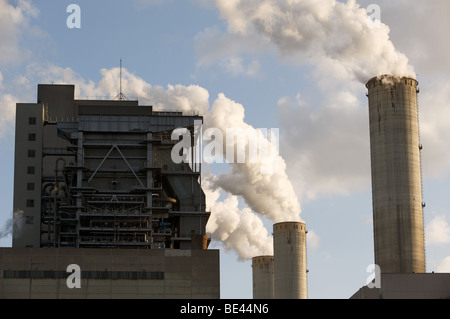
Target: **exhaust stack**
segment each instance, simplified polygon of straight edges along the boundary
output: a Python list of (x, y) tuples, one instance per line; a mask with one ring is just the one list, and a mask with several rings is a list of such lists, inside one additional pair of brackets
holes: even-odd
[(418, 93), (418, 82), (412, 78), (386, 75), (372, 79), (367, 83), (369, 104), (371, 161), (372, 181), (372, 193), (375, 257), (375, 262), (380, 268), (382, 273), (425, 273), (424, 234), (421, 165), (421, 163), (417, 93)]
[(307, 299), (307, 273), (306, 250), (306, 227), (305, 223), (299, 222), (282, 222), (273, 225), (274, 251), (274, 299)]

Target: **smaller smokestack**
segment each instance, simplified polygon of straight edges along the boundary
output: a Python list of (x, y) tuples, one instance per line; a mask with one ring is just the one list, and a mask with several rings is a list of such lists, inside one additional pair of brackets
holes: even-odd
[(306, 224), (302, 222), (282, 222), (273, 225), (274, 251), (274, 299), (307, 299), (307, 273), (306, 250)]
[(260, 256), (252, 258), (253, 289), (253, 299), (274, 299), (274, 256)]

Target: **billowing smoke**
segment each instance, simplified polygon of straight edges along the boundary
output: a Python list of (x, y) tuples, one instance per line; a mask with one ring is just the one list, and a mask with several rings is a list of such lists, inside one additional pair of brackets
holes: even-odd
[(215, 0), (216, 4), (221, 11), (221, 16), (228, 21), (230, 32), (251, 35), (261, 35), (277, 48), (283, 58), (293, 58), (300, 61), (314, 64), (317, 68), (336, 66), (351, 77), (365, 83), (372, 77), (384, 74), (398, 75), (415, 77), (415, 72), (409, 64), (406, 56), (396, 50), (389, 36), (390, 28), (381, 22), (376, 24), (369, 18), (367, 8), (362, 8), (354, 0), (350, 0), (345, 3), (333, 0)]
[[(300, 205), (291, 183), (286, 173), (286, 165), (284, 161), (273, 148), (274, 153), (267, 156), (272, 159), (267, 164), (261, 159), (255, 163), (251, 163), (247, 157), (245, 163), (238, 163), (235, 160), (231, 167), (231, 172), (217, 176), (214, 183), (217, 186), (234, 195), (242, 196), (248, 206), (254, 211), (267, 217), (275, 222), (288, 221), (300, 221)], [(218, 128), (224, 132), (229, 128), (233, 128), (240, 132), (246, 132), (246, 135), (258, 135), (266, 141), (270, 145), (276, 147), (272, 135), (269, 142), (268, 137), (261, 136), (261, 132), (251, 126), (244, 121), (244, 115), (245, 111), (244, 107), (240, 104), (227, 98), (222, 93), (213, 104), (211, 110), (205, 118), (206, 125)], [(224, 136), (224, 141), (226, 145), (232, 143), (224, 148), (228, 150), (235, 145), (235, 140)], [(244, 147), (239, 150), (242, 152), (248, 151), (251, 141), (246, 139)], [(271, 165), (273, 170), (265, 174), (264, 170), (265, 164)]]
[(207, 173), (202, 175), (202, 187), (205, 193), (207, 209), (212, 212), (207, 225), (207, 231), (212, 233), (213, 239), (222, 243), (226, 249), (235, 251), (241, 260), (249, 259), (258, 255), (269, 255), (273, 254), (273, 243), (272, 238), (259, 217), (248, 208), (239, 208), (239, 200), (237, 196), (227, 194), (225, 199), (220, 199), (221, 191), (216, 182), (217, 177), (211, 174)]

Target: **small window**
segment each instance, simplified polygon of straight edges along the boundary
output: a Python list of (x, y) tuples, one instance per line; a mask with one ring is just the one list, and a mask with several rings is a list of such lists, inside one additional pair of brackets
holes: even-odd
[(28, 174), (33, 175), (35, 174), (35, 167), (33, 166), (28, 166), (27, 171)]
[(35, 204), (34, 205), (34, 200), (30, 199), (28, 201), (27, 199), (27, 204), (26, 204), (28, 208), (33, 208)]
[(35, 183), (27, 183), (27, 190), (30, 191), (34, 191), (35, 189)]
[(32, 133), (28, 134), (28, 141), (36, 141), (36, 134)]
[(31, 158), (35, 158), (36, 156), (36, 151), (34, 150), (28, 150), (28, 157)]
[(29, 125), (36, 125), (36, 117), (29, 117), (29, 122), (28, 120)]
[(26, 216), (26, 221), (25, 219), (26, 224), (30, 224), (30, 225), (34, 224), (34, 216)]

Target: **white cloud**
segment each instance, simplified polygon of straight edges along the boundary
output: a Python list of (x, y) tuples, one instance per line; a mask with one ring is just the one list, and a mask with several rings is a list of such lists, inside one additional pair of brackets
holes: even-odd
[(338, 194), (342, 195), (357, 191), (365, 191), (370, 185), (370, 165), (367, 108), (359, 106), (358, 102), (351, 93), (338, 92), (333, 103), (325, 103), (314, 107), (305, 102), (299, 94), (295, 100), (287, 97), (279, 100), (278, 108), (282, 130), (282, 143), (280, 148), (287, 163), (288, 173), (294, 183), (295, 187), (304, 198), (314, 199), (319, 196)]
[(423, 166), (424, 176), (437, 178), (446, 176), (450, 170), (450, 144), (447, 142), (450, 135), (450, 126), (447, 119), (450, 118), (450, 76), (447, 78), (440, 77), (436, 80), (425, 80), (421, 86), (421, 92), (419, 96), (420, 122), (421, 138), (423, 146)]
[(320, 238), (314, 231), (310, 230), (308, 230), (307, 237), (307, 241), (308, 251), (313, 251), (317, 250), (320, 246)]
[(14, 128), (15, 112), (15, 108), (18, 98), (10, 94), (3, 94), (0, 98), (0, 138), (14, 136)]
[(445, 258), (444, 259), (439, 265), (437, 268), (436, 272), (441, 273), (450, 273), (450, 256)]
[(238, 33), (245, 34), (248, 28), (248, 20), (244, 14), (239, 10), (240, 0), (215, 0), (216, 5), (220, 10), (221, 18), (228, 20), (229, 30), (232, 33)]
[(445, 216), (437, 216), (429, 222), (425, 229), (426, 239), (426, 245), (433, 245), (450, 244), (450, 226), (447, 221)]
[(237, 75), (247, 75), (252, 76), (255, 70), (259, 71), (259, 65), (255, 64), (257, 60), (253, 57), (248, 67), (243, 66), (245, 57), (252, 55), (253, 56), (271, 49), (266, 40), (262, 37), (255, 35), (247, 35), (239, 33), (224, 33), (216, 26), (207, 28), (195, 36), (194, 41), (195, 48), (197, 55), (197, 67), (201, 67), (205, 68), (217, 63), (224, 68), (225, 72), (230, 73), (230, 67), (234, 64), (242, 68), (239, 72), (231, 72)]
[(261, 66), (258, 60), (254, 60), (246, 66), (244, 61), (242, 57), (231, 56), (221, 60), (219, 64), (225, 71), (225, 72), (230, 74), (235, 77), (240, 76), (245, 76), (254, 78), (259, 77)]
[(30, 0), (19, 0), (16, 5), (12, 5), (6, 0), (0, 0), (0, 64), (4, 64), (8, 63), (21, 61), (29, 52), (20, 46), (20, 38), (23, 33), (29, 26), (30, 18), (36, 18), (39, 13), (39, 11)]

